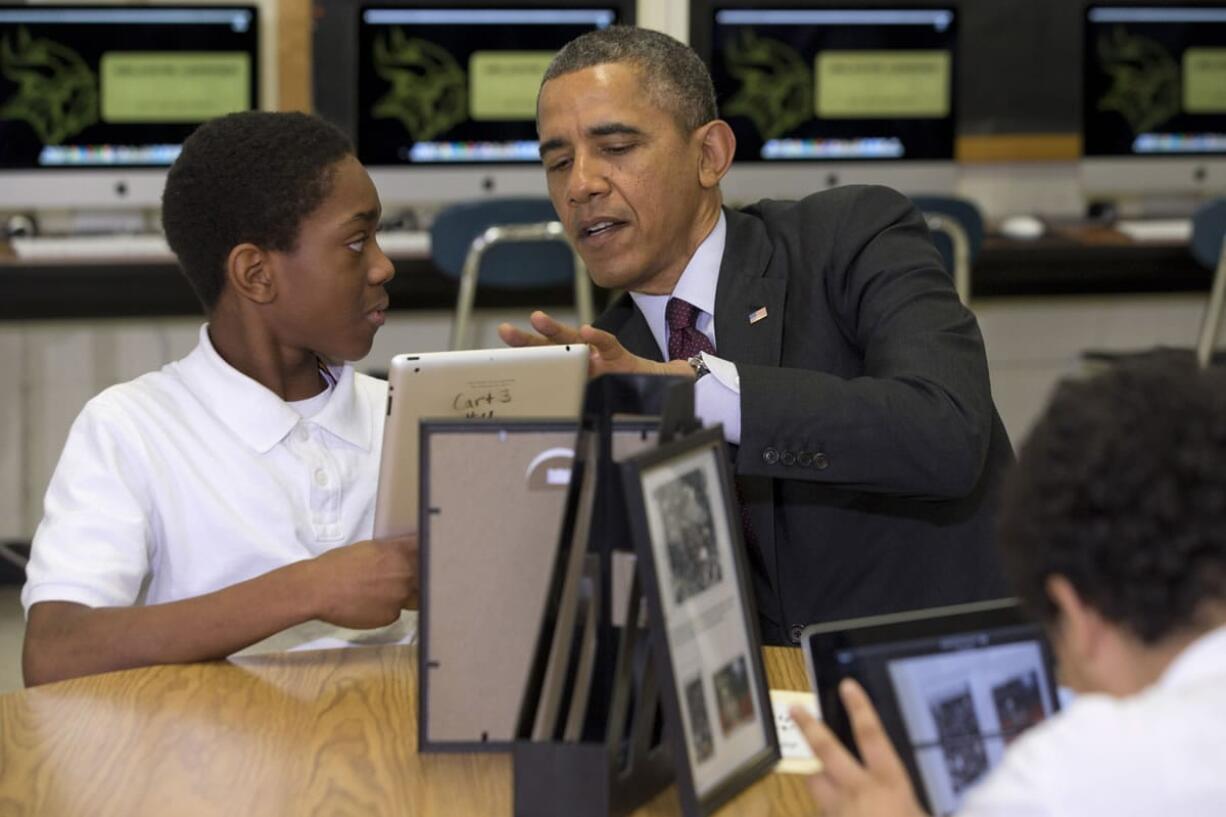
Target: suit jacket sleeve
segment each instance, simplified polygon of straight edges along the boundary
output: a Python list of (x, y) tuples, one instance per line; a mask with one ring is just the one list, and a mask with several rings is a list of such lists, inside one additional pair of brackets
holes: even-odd
[[(770, 266), (785, 265), (789, 283), (781, 366), (741, 365), (742, 436), (737, 471), (743, 475), (809, 480), (869, 491), (937, 498), (961, 497), (973, 491), (984, 469), (995, 416), (983, 342), (974, 317), (959, 301), (921, 216), (908, 199), (886, 188), (864, 187), (839, 191), (840, 197), (812, 196), (772, 220), (769, 209), (762, 210), (774, 248)], [(829, 343), (831, 323), (845, 344), (842, 350), (805, 348)]]

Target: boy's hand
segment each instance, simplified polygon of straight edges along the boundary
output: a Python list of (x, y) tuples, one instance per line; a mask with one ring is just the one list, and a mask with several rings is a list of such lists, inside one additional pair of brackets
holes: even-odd
[(839, 691), (850, 718), (854, 738), (864, 760), (863, 765), (842, 745), (828, 727), (800, 707), (793, 708), (790, 713), (824, 767), (808, 780), (811, 793), (820, 806), (822, 817), (917, 817), (924, 814), (915, 798), (906, 770), (890, 742), (866, 693), (854, 680), (846, 679), (840, 684)]
[(316, 617), (331, 624), (352, 629), (368, 629), (391, 624), (399, 618), (402, 609), (416, 609), (419, 603), (418, 542), (416, 533), (400, 537), (363, 541), (328, 551), (309, 562), (312, 590), (319, 602)]
[(594, 377), (609, 373), (632, 374), (636, 373), (693, 375), (693, 370), (683, 361), (664, 363), (653, 361), (631, 354), (611, 333), (586, 325), (577, 329), (556, 321), (544, 312), (539, 310), (532, 313), (530, 321), (536, 333), (526, 332), (508, 323), (499, 324), (498, 330), (500, 337), (508, 346), (517, 347), (546, 345), (585, 344), (590, 346), (589, 376)]

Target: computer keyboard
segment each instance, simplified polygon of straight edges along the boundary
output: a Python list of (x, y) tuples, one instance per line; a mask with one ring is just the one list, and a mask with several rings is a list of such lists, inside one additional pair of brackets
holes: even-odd
[(1136, 242), (1169, 242), (1176, 243), (1190, 241), (1192, 230), (1191, 220), (1186, 219), (1147, 219), (1143, 220), (1118, 220), (1114, 226), (1117, 231), (1127, 236)]
[(9, 240), (16, 257), (23, 260), (40, 261), (72, 260), (77, 261), (143, 259), (172, 261), (174, 257), (162, 234), (107, 234), (103, 235), (82, 235), (15, 237)]

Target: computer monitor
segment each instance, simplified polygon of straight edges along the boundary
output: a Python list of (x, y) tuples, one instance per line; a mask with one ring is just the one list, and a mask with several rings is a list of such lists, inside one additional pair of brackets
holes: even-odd
[(1083, 185), (1088, 196), (1104, 198), (1172, 194), (1204, 195), (1226, 191), (1226, 4), (1210, 5), (1091, 5), (1085, 10), (1083, 65)]
[(176, 157), (184, 140), (202, 121), (227, 113), (259, 107), (259, 19), (255, 6), (8, 6), (0, 6), (0, 210), (139, 208), (159, 205), (166, 169)]
[(607, 0), (603, 3), (491, 4), (461, 8), (425, 3), (361, 7), (357, 36), (358, 71), (356, 140), (359, 157), (368, 168), (386, 204), (448, 203), (492, 195), (547, 195), (539, 157), (534, 108), (540, 81), (551, 58), (563, 45), (585, 32), (633, 22), (633, 0)]
[(953, 192), (957, 178), (954, 160), (957, 15), (951, 7), (871, 8), (832, 4), (700, 1), (692, 6), (691, 43), (711, 68), (721, 116), (731, 124), (737, 139), (736, 161), (724, 184), (725, 196), (735, 202), (767, 197), (792, 199), (826, 187), (851, 183), (881, 183), (909, 192)]

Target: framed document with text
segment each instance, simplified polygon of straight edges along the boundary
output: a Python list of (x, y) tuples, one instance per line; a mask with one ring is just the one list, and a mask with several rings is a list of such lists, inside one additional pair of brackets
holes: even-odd
[(682, 806), (687, 817), (709, 814), (771, 770), (780, 756), (762, 663), (760, 641), (742, 540), (741, 525), (721, 427), (695, 433), (628, 459), (622, 467), (629, 516), (645, 591), (666, 722), (671, 730)]

